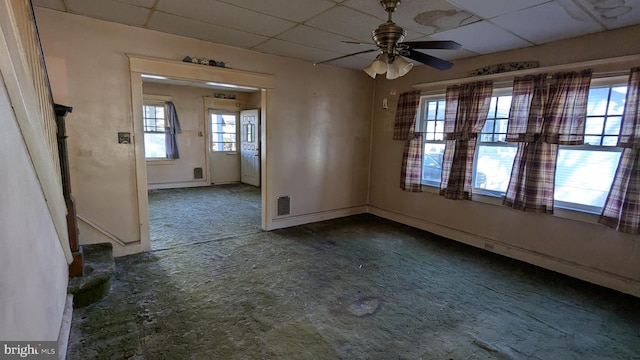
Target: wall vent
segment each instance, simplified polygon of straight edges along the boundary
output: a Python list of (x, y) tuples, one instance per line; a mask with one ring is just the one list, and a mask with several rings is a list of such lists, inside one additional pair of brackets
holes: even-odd
[(203, 169), (200, 167), (195, 167), (193, 171), (193, 175), (194, 179), (202, 179), (203, 177)]
[(290, 197), (288, 196), (282, 196), (277, 198), (277, 216), (282, 216), (291, 214), (290, 213)]

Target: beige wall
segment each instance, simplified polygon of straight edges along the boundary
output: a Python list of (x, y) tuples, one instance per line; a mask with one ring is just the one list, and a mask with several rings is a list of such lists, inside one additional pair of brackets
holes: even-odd
[[(228, 95), (234, 94), (237, 100), (245, 101), (250, 95), (246, 93), (223, 91), (198, 87), (173, 85), (154, 83), (143, 83), (143, 94), (170, 96), (176, 108), (180, 122), (182, 133), (177, 135), (178, 146), (181, 159), (159, 161), (155, 160), (147, 161), (147, 182), (150, 188), (167, 188), (197, 186), (207, 186), (207, 157), (206, 153), (208, 150), (206, 134), (208, 130), (205, 124), (205, 112), (204, 97), (213, 97), (217, 93), (222, 93)], [(204, 179), (193, 179), (193, 170), (197, 167), (202, 168)], [(236, 178), (240, 178), (239, 172)]]
[[(492, 64), (514, 61), (539, 61), (542, 67), (625, 55), (640, 54), (640, 42), (636, 41), (640, 28), (636, 26), (606, 33), (582, 37), (545, 45), (456, 61), (452, 70), (441, 72), (422, 66), (415, 68), (406, 76), (395, 81), (376, 81), (374, 109), (370, 203), (374, 213), (480, 247), (493, 247), (493, 251), (523, 260), (640, 296), (640, 239), (636, 236), (626, 235), (597, 224), (595, 216), (582, 216), (579, 221), (556, 216), (531, 214), (477, 201), (457, 201), (447, 200), (434, 193), (405, 193), (399, 189), (401, 161), (404, 142), (392, 140), (392, 122), (398, 95), (391, 94), (412, 90), (411, 85), (467, 77), (471, 70)], [(385, 97), (390, 99), (391, 110), (382, 110), (382, 101)], [(626, 65), (627, 70), (632, 66)]]
[[(274, 78), (274, 88), (269, 90), (267, 98), (266, 199), (267, 228), (276, 228), (361, 211), (367, 203), (371, 112), (370, 102), (373, 94), (373, 81), (362, 72), (327, 66), (314, 66), (310, 63), (122, 25), (114, 24), (36, 7), (36, 13), (55, 101), (75, 108), (68, 118), (68, 125), (72, 188), (77, 200), (79, 215), (124, 242), (134, 242), (129, 249), (114, 249), (116, 254), (139, 251), (140, 232), (136, 201), (137, 195), (133, 146), (117, 143), (117, 132), (133, 131), (129, 71), (127, 53), (178, 60), (186, 55), (214, 58), (230, 62), (235, 69), (271, 74)], [(291, 199), (291, 216), (275, 220), (275, 198), (280, 195), (289, 195)], [(98, 232), (81, 227), (81, 240), (85, 243), (109, 240)]]
[(2, 122), (0, 129), (0, 166), (3, 170), (0, 177), (0, 338), (4, 341), (46, 340), (53, 341), (57, 340), (66, 298), (68, 273), (66, 260), (39, 182), (19, 128), (4, 85), (4, 80), (0, 75), (0, 118)]

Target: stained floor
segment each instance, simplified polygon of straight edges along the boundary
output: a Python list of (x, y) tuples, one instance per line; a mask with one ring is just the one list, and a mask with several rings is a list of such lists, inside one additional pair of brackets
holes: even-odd
[(470, 247), (370, 215), (360, 215), (269, 232), (260, 231), (260, 189), (239, 185), (217, 187), (154, 191), (149, 196), (153, 251), (116, 259), (117, 272), (110, 295), (98, 303), (74, 311), (68, 359), (465, 359), (640, 359), (640, 299), (586, 283)]

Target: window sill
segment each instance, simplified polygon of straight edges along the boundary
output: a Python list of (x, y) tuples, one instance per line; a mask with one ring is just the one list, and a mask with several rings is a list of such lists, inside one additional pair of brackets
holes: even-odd
[(159, 158), (157, 159), (149, 158), (144, 160), (146, 160), (146, 165), (172, 165), (176, 163), (176, 160), (172, 159), (165, 159)]

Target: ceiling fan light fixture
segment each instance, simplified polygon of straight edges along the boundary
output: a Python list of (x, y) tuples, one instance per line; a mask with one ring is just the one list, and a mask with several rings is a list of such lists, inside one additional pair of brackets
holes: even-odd
[(401, 76), (398, 71), (397, 67), (396, 67), (395, 63), (392, 63), (388, 65), (388, 66), (386, 74), (386, 78), (389, 80), (392, 80), (397, 78)]
[(414, 64), (407, 61), (401, 56), (397, 56), (392, 64), (388, 65), (391, 67), (391, 66), (395, 67), (399, 77), (406, 75), (412, 68)]
[(377, 73), (374, 69), (374, 65), (375, 61), (374, 62), (362, 70), (368, 75), (372, 78), (375, 79)]
[(387, 70), (388, 65), (387, 67), (388, 58), (386, 54), (381, 54), (383, 55), (380, 55), (373, 61), (371, 65), (370, 65), (377, 75), (378, 74), (384, 74)]

